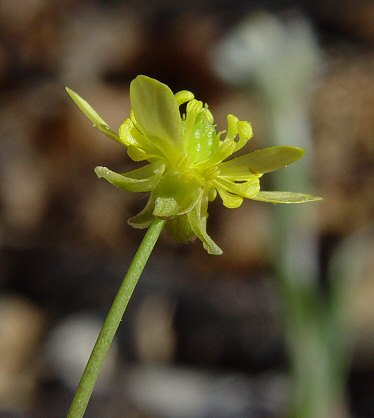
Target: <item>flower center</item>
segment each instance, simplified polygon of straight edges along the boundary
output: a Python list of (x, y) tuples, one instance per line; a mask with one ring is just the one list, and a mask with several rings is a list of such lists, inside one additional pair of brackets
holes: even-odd
[(192, 163), (196, 163), (205, 161), (215, 152), (219, 145), (218, 140), (219, 142), (213, 123), (213, 117), (206, 105), (205, 108), (202, 102), (194, 99), (189, 101), (186, 108), (186, 115), (183, 120), (183, 124), (184, 132), (183, 131), (185, 150), (190, 158)]

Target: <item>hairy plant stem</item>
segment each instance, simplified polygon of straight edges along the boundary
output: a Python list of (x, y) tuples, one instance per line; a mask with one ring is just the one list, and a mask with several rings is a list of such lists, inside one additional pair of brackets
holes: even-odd
[(133, 259), (105, 320), (83, 374), (67, 414), (67, 418), (79, 418), (83, 417), (97, 379), (106, 356), (130, 299), (141, 274), (146, 264), (164, 226), (165, 221), (160, 219), (155, 219), (148, 229)]

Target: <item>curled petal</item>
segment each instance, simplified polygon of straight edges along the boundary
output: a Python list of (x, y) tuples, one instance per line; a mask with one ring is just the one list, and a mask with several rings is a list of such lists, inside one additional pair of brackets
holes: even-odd
[(137, 77), (131, 82), (130, 89), (130, 97), (132, 109), (136, 119), (137, 124), (141, 127), (142, 132), (151, 140), (157, 141), (160, 147), (166, 149), (169, 147), (173, 148), (182, 146), (182, 123), (177, 102), (174, 95), (168, 86), (153, 79), (142, 75)]
[(185, 90), (181, 90), (183, 91), (180, 91), (175, 94), (175, 98), (179, 106), (194, 99), (194, 95), (192, 92)]
[(239, 139), (236, 143), (234, 152), (239, 150), (246, 145), (247, 142), (252, 138), (253, 134), (252, 126), (249, 122), (245, 121), (241, 121), (235, 116), (230, 113), (227, 117), (227, 132), (225, 140), (234, 140), (239, 133)]
[(119, 129), (119, 137), (124, 144), (128, 147), (128, 156), (135, 161), (142, 161), (146, 159), (149, 161), (156, 159), (162, 158), (162, 154), (160, 154), (159, 150), (152, 141), (140, 132), (136, 125), (129, 117), (121, 125)]
[(122, 143), (122, 142), (118, 136), (109, 126), (101, 117), (92, 107), (89, 103), (72, 90), (66, 86), (66, 91), (79, 108), (92, 123), (98, 129), (107, 136), (116, 141)]
[(306, 194), (289, 192), (275, 191), (261, 191), (255, 196), (251, 199), (266, 202), (270, 202), (276, 204), (284, 204), (303, 203), (322, 200), (322, 197), (314, 196)]
[(115, 186), (132, 192), (147, 192), (153, 190), (159, 183), (165, 167), (164, 165), (148, 164), (148, 165), (132, 171), (122, 174), (114, 172), (105, 167), (96, 167), (95, 170), (96, 175), (100, 178), (105, 178), (109, 182)]
[(243, 148), (252, 137), (253, 135), (253, 131), (252, 127), (250, 123), (246, 121), (238, 121), (237, 125), (238, 127), (239, 140), (236, 145), (235, 152)]
[(251, 173), (261, 174), (270, 172), (286, 166), (291, 163), (296, 161), (304, 156), (304, 150), (298, 147), (284, 146), (276, 146), (262, 149), (249, 153), (243, 155), (224, 162), (220, 164), (219, 168), (221, 172), (222, 176), (229, 178), (242, 178)]
[(178, 173), (171, 173), (162, 179), (155, 191), (155, 206), (153, 214), (158, 217), (166, 219), (185, 214), (193, 209), (202, 194), (202, 189), (195, 177), (189, 178)]
[(216, 186), (217, 184), (217, 189), (223, 189), (233, 194), (238, 195), (245, 198), (253, 198), (253, 196), (257, 195), (260, 189), (260, 186), (258, 176), (252, 174), (246, 181), (237, 183), (223, 178), (218, 178), (215, 182)]
[(201, 197), (196, 205), (193, 210), (187, 213), (187, 215), (191, 228), (194, 233), (202, 242), (204, 247), (208, 253), (214, 255), (218, 255), (222, 254), (222, 250), (211, 238), (208, 234), (206, 230), (206, 226), (207, 214), (203, 211), (202, 207), (202, 203), (203, 197)]
[(130, 144), (127, 148), (127, 153), (128, 155), (132, 160), (137, 162), (146, 160), (148, 156), (146, 152), (139, 148), (131, 145)]
[(235, 139), (238, 133), (238, 121), (239, 121), (237, 117), (231, 114), (228, 114), (227, 117), (227, 130), (226, 139)]
[(141, 142), (141, 133), (135, 129), (134, 125), (130, 118), (128, 118), (120, 125), (118, 133), (120, 138), (126, 146), (130, 145), (135, 146), (140, 146)]
[(243, 201), (243, 197), (230, 193), (224, 189), (220, 187), (217, 188), (218, 193), (222, 199), (223, 203), (224, 206), (228, 208), (236, 208), (240, 207)]

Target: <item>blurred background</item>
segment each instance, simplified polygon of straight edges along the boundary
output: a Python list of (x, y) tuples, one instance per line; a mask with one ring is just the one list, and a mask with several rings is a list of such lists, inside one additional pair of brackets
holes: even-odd
[(63, 90), (66, 85), (81, 94), (115, 130), (130, 112), (129, 83), (137, 74), (146, 74), (168, 84), (174, 92), (185, 88), (210, 106), (219, 130), (225, 129), (228, 112), (252, 123), (255, 134), (249, 149), (281, 144), (306, 147), (307, 157), (288, 169), (264, 178), (264, 189), (285, 189), (324, 196), (324, 202), (287, 208), (248, 201), (235, 211), (223, 208), (219, 199), (211, 205), (208, 231), (225, 252), (218, 258), (205, 253), (200, 242), (179, 246), (163, 235), (136, 290), (87, 412), (88, 418), (269, 418), (374, 417), (374, 408), (374, 52), (374, 4), (371, 0), (286, 1), (212, 0), (206, 1), (0, 0), (0, 417), (48, 418), (64, 416), (98, 332), (129, 263), (145, 232), (128, 227), (125, 220), (144, 206), (145, 197), (120, 191), (97, 179), (92, 169), (99, 164), (124, 173), (133, 166), (123, 148), (92, 128)]

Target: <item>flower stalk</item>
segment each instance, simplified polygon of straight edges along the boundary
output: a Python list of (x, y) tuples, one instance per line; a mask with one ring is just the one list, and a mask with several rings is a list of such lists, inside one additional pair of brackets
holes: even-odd
[(83, 417), (97, 379), (106, 356), (130, 299), (141, 274), (148, 260), (162, 230), (166, 221), (156, 218), (149, 227), (134, 257), (111, 307), (100, 332), (77, 389), (67, 415), (67, 418), (81, 418)]

